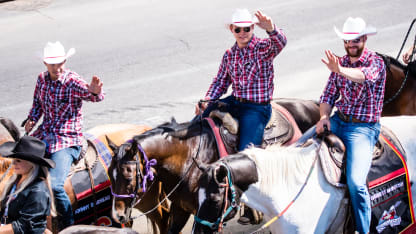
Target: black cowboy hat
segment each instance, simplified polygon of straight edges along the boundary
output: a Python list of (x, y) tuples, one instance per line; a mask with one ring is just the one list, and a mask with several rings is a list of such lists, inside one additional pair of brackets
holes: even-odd
[(46, 146), (44, 142), (34, 137), (24, 135), (19, 141), (15, 142), (6, 142), (0, 146), (0, 155), (4, 157), (22, 159), (37, 164), (41, 166), (45, 166), (51, 168), (55, 168), (55, 163), (53, 160), (44, 158)]

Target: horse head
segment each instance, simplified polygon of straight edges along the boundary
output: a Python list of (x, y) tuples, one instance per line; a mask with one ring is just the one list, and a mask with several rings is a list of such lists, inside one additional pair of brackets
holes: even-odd
[(137, 200), (137, 194), (143, 192), (144, 188), (142, 185), (147, 171), (145, 171), (144, 155), (139, 149), (139, 146), (134, 142), (128, 142), (123, 144), (118, 147), (107, 138), (108, 144), (113, 151), (115, 156), (114, 156), (108, 169), (108, 174), (111, 184), (111, 191), (113, 195), (113, 216), (114, 220), (120, 223), (126, 223), (130, 220), (131, 212)]
[(255, 163), (247, 155), (240, 153), (227, 157), (204, 168), (204, 172), (200, 178), (199, 183), (199, 191), (198, 195), (199, 203), (198, 211), (195, 217), (194, 227), (193, 229), (194, 233), (202, 233), (221, 232), (224, 222), (229, 220), (235, 216), (239, 210), (240, 198), (241, 194), (248, 189), (250, 185), (258, 181), (258, 175)]

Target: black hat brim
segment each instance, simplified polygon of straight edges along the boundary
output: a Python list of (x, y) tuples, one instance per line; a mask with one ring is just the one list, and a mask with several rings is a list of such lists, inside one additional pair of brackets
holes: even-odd
[(6, 158), (16, 158), (21, 159), (32, 162), (41, 166), (45, 166), (51, 168), (55, 168), (55, 163), (53, 160), (39, 157), (35, 156), (31, 154), (22, 152), (16, 153), (12, 152), (12, 151), (17, 143), (18, 142), (4, 142), (0, 147), (0, 155)]

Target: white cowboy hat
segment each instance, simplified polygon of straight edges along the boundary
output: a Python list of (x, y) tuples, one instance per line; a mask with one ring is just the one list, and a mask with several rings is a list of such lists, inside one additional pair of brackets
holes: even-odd
[(252, 16), (247, 9), (236, 9), (233, 14), (232, 16), (231, 23), (229, 23), (238, 27), (247, 27), (252, 25), (258, 22), (257, 18)]
[(349, 17), (344, 23), (342, 32), (340, 32), (334, 25), (334, 29), (336, 33), (341, 39), (346, 40), (351, 40), (356, 39), (364, 35), (373, 35), (377, 33), (377, 32), (376, 28), (371, 26), (367, 26), (365, 22), (362, 18), (359, 17), (355, 18)]
[(61, 63), (67, 59), (68, 58), (75, 54), (75, 49), (73, 48), (69, 49), (67, 53), (65, 53), (65, 50), (62, 44), (58, 41), (54, 42), (56, 43), (48, 42), (44, 48), (44, 56), (43, 61), (48, 64), (57, 64)]

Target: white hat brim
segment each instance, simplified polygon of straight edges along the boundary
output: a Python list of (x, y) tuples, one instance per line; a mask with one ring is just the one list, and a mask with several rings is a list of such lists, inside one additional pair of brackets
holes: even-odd
[(257, 23), (258, 23), (258, 21), (257, 17), (253, 17), (251, 21), (252, 22), (237, 23), (233, 23), (233, 22), (228, 25), (234, 25), (238, 27), (248, 27)]
[(377, 29), (371, 26), (366, 27), (362, 32), (355, 34), (347, 34), (340, 31), (334, 26), (334, 30), (338, 36), (339, 37), (344, 40), (353, 40), (358, 38), (364, 35), (373, 35), (377, 33)]
[(44, 58), (43, 61), (48, 64), (58, 64), (63, 62), (68, 58), (75, 54), (76, 52), (75, 48), (70, 48), (66, 54), (65, 56), (54, 57), (50, 58)]

